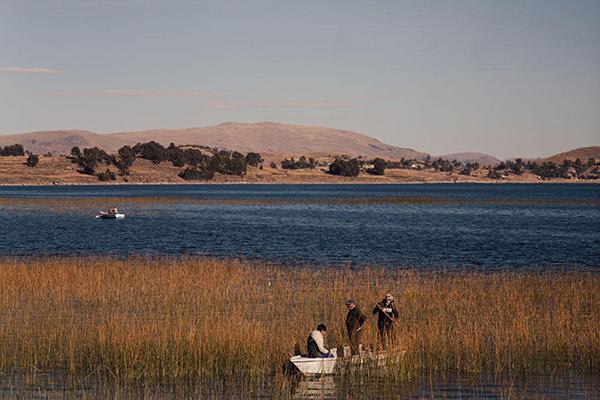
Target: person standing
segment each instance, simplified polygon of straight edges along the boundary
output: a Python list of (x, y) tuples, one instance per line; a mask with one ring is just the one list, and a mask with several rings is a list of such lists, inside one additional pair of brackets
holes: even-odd
[(361, 342), (360, 338), (362, 329), (366, 321), (366, 317), (359, 308), (354, 300), (350, 299), (346, 303), (348, 310), (347, 316), (345, 322), (352, 352), (352, 354), (359, 354), (359, 347)]
[(378, 329), (378, 334), (379, 340), (383, 349), (386, 349), (387, 345), (392, 342), (394, 325), (399, 316), (398, 311), (394, 303), (394, 298), (391, 293), (387, 293), (383, 300), (376, 304), (376, 306), (373, 310), (373, 314), (378, 314), (378, 319), (377, 323)]

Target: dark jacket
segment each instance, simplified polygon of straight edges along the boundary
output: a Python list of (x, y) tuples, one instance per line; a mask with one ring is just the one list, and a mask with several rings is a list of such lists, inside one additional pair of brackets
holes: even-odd
[(353, 333), (364, 324), (366, 320), (366, 316), (362, 313), (358, 306), (356, 306), (351, 310), (349, 310), (347, 315), (345, 324), (349, 335)]
[(393, 319), (398, 319), (399, 315), (398, 311), (393, 301), (387, 304), (385, 299), (380, 302), (376, 304), (378, 305), (373, 309), (373, 314), (378, 314), (378, 320), (377, 324), (380, 331), (386, 327), (389, 327), (393, 325)]
[(312, 358), (321, 358), (326, 355), (329, 353), (327, 353), (321, 352), (319, 348), (317, 343), (313, 337), (312, 333), (308, 336), (307, 343), (307, 357)]

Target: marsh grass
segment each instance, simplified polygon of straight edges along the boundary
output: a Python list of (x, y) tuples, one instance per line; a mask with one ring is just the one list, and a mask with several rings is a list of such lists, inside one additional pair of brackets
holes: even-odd
[(353, 296), (370, 319), (362, 340), (366, 346), (376, 347), (376, 321), (371, 312), (376, 302), (389, 290), (396, 295), (400, 316), (394, 353), (405, 351), (404, 356), (380, 369), (371, 365), (349, 374), (409, 380), (426, 375), (446, 376), (463, 373), (523, 374), (578, 370), (596, 372), (600, 371), (600, 275), (592, 272), (420, 272), (413, 270), (366, 267), (354, 270), (349, 268), (281, 267), (240, 260), (186, 259), (44, 258), (40, 259), (0, 261), (0, 373), (13, 374), (46, 371), (58, 372), (79, 382), (94, 374), (121, 382), (215, 382), (232, 380), (241, 385), (253, 385), (268, 379), (283, 384), (282, 367), (293, 352), (296, 342), (304, 349), (306, 336), (321, 321), (329, 326), (327, 341), (331, 347), (347, 344), (344, 333), (345, 299)]

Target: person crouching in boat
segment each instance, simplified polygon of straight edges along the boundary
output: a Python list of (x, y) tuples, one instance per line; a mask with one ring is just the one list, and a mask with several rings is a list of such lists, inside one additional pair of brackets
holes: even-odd
[(308, 336), (307, 342), (308, 358), (329, 358), (333, 356), (329, 350), (325, 347), (324, 342), (324, 337), (326, 334), (327, 327), (323, 324), (319, 324), (315, 330)]
[(399, 316), (398, 311), (394, 303), (394, 297), (388, 292), (383, 300), (376, 304), (376, 306), (373, 310), (373, 314), (378, 314), (378, 320), (377, 324), (378, 328), (378, 335), (380, 343), (383, 349), (386, 349), (387, 345), (392, 342), (394, 325)]

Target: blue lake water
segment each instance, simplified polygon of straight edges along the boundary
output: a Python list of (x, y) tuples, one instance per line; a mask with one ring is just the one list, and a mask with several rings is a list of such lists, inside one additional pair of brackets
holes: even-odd
[[(348, 264), (440, 268), (474, 267), (489, 269), (600, 267), (600, 185), (580, 184), (540, 184), (524, 185), (462, 184), (400, 185), (159, 185), (111, 186), (0, 187), (0, 256), (82, 255), (200, 255), (254, 258), (280, 263), (334, 265)], [(128, 217), (123, 220), (101, 220), (93, 218), (98, 211), (117, 205)]]

